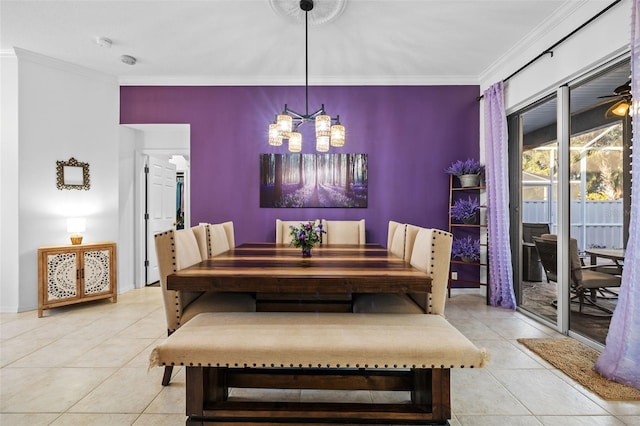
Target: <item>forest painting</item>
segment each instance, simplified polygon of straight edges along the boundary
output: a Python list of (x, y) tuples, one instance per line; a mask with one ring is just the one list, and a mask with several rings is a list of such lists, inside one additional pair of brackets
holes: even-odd
[(367, 166), (367, 154), (260, 154), (260, 207), (273, 208), (367, 208), (368, 183)]

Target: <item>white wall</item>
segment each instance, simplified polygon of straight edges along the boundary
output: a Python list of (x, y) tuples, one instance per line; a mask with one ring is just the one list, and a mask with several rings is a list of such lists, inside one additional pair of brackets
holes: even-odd
[(139, 287), (136, 282), (135, 275), (135, 256), (136, 252), (135, 235), (136, 230), (135, 217), (136, 196), (135, 179), (135, 153), (139, 146), (141, 137), (138, 131), (124, 126), (119, 126), (119, 240), (118, 251), (119, 264), (118, 274), (120, 287), (118, 291), (123, 292)]
[[(37, 308), (37, 247), (45, 245), (69, 244), (69, 237), (66, 231), (66, 217), (81, 216), (86, 218), (85, 242), (119, 241), (118, 191), (119, 162), (118, 153), (119, 87), (115, 78), (80, 67), (22, 50), (16, 50), (18, 57), (18, 125), (19, 143), (18, 162), (19, 198), (10, 201), (19, 205), (18, 245), (19, 265), (19, 280), (10, 282), (2, 281), (3, 292), (11, 293), (18, 288), (18, 312)], [(73, 190), (57, 190), (56, 185), (56, 160), (69, 160), (70, 156), (89, 164), (91, 189), (87, 191)], [(127, 284), (119, 282), (119, 293)]]
[(1, 52), (0, 58), (0, 174), (0, 312), (17, 311), (19, 294), (18, 283), (18, 263), (19, 257), (17, 249), (19, 240), (18, 228), (19, 222), (18, 197), (18, 72), (18, 60), (13, 52)]
[[(517, 110), (550, 93), (555, 92), (556, 88), (629, 50), (632, 0), (624, 0), (555, 48), (553, 56), (546, 55), (505, 83), (505, 107), (508, 114)], [(561, 22), (548, 22), (525, 42), (506, 54), (486, 72), (480, 78), (482, 91), (508, 76), (551, 46), (605, 8), (610, 2), (591, 0), (580, 2), (569, 2), (564, 6), (570, 9), (570, 16)]]

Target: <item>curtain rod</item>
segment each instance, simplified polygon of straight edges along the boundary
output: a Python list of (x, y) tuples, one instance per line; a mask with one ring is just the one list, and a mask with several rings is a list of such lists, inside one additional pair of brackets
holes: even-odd
[[(605, 13), (610, 9), (622, 1), (623, 0), (616, 0), (609, 5), (591, 18), (582, 24), (564, 37), (548, 48), (531, 60), (504, 79), (503, 82), (507, 81), (522, 71), (527, 68), (539, 59), (544, 56), (548, 54), (553, 57), (553, 49), (565, 41), (569, 38)], [(476, 101), (483, 99), (483, 95), (481, 95), (476, 98)]]

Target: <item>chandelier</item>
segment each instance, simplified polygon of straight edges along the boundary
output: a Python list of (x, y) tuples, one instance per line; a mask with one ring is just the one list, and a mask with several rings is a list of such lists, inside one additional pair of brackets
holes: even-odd
[(305, 13), (305, 104), (306, 108), (304, 114), (294, 111), (285, 104), (282, 113), (277, 115), (275, 122), (269, 125), (268, 141), (271, 146), (282, 146), (284, 139), (288, 140), (288, 149), (292, 152), (300, 152), (302, 148), (302, 136), (298, 129), (302, 124), (309, 122), (315, 122), (316, 148), (317, 152), (327, 152), (330, 146), (341, 147), (345, 145), (345, 127), (340, 124), (339, 116), (333, 117), (327, 115), (323, 104), (316, 112), (309, 113), (308, 86), (308, 12), (312, 10), (314, 6), (313, 0), (300, 0), (300, 7)]

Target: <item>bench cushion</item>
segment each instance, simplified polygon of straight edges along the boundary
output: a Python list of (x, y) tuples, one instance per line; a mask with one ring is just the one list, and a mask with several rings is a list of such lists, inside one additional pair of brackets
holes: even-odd
[(483, 367), (487, 356), (485, 351), (479, 349), (441, 316), (420, 314), (378, 314), (270, 312), (204, 313), (198, 315), (184, 325), (153, 350), (150, 356), (150, 366), (169, 365), (236, 367), (354, 368), (428, 368)]

